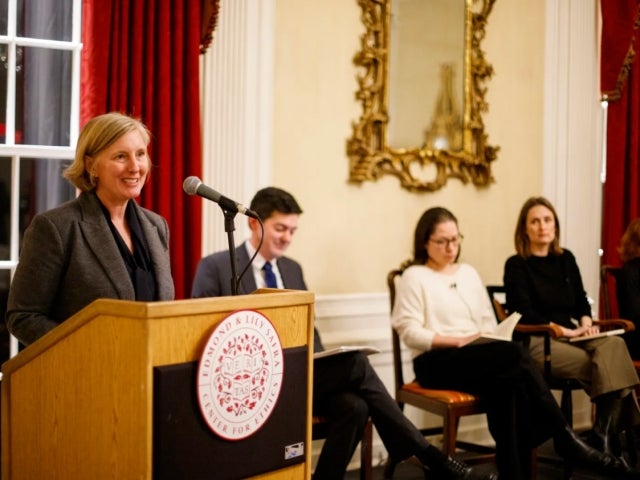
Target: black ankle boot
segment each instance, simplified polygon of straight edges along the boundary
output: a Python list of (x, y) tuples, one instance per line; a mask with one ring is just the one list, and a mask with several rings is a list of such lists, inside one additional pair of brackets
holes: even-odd
[(624, 439), (624, 446), (623, 450), (626, 450), (627, 459), (627, 463), (632, 467), (638, 467), (638, 448), (640, 444), (638, 441), (638, 436), (636, 432), (633, 428), (629, 428), (621, 434)]
[(425, 479), (431, 479), (454, 480), (498, 480), (497, 474), (490, 472), (482, 472), (476, 467), (472, 467), (462, 462), (451, 457), (448, 457), (444, 464), (437, 470), (425, 472)]
[(629, 467), (627, 464), (611, 454), (601, 452), (592, 447), (575, 434), (571, 428), (567, 426), (558, 436), (554, 438), (554, 446), (557, 453), (567, 461), (571, 466), (592, 468), (603, 474), (615, 478), (635, 478), (640, 479), (640, 472)]
[(602, 452), (617, 456), (621, 456), (621, 450), (619, 434), (619, 428), (623, 402), (623, 398), (617, 398), (610, 395), (604, 395), (595, 399), (596, 409), (596, 417), (594, 422), (592, 439), (589, 443), (595, 448)]

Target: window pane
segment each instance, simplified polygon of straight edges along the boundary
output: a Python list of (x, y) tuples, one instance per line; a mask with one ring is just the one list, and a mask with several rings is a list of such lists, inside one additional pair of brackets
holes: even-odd
[(65, 179), (61, 176), (62, 172), (71, 162), (70, 160), (46, 159), (22, 159), (20, 165), (20, 202), (19, 223), (20, 239), (34, 215), (55, 207), (75, 197), (75, 188)]
[[(72, 0), (18, 0), (17, 5), (17, 35), (21, 37), (27, 37), (51, 40), (72, 41)], [(6, 0), (2, 1), (6, 4)]]
[(7, 22), (8, 10), (8, 0), (0, 0), (0, 35), (7, 35), (8, 31), (7, 32), (7, 28), (8, 20)]
[(0, 260), (10, 260), (10, 199), (11, 177), (11, 159), (6, 157), (0, 157)]
[[(8, 72), (8, 46), (5, 44), (0, 44), (0, 143), (6, 143), (5, 133), (6, 111), (7, 80)], [(18, 78), (21, 78), (20, 73)]]
[[(71, 67), (72, 53), (68, 51), (28, 47), (23, 47), (23, 58), (24, 66), (22, 75), (17, 74), (17, 81), (22, 83), (17, 85), (18, 97), (16, 103), (16, 143), (22, 143), (32, 145), (61, 146), (69, 146), (70, 119), (71, 105)], [(22, 98), (22, 118), (20, 118), (20, 107), (17, 102)], [(20, 95), (20, 92), (29, 92), (29, 95)]]
[[(0, 270), (0, 315), (2, 315), (2, 319), (4, 319), (7, 305), (8, 292), (10, 281), (10, 270)], [(9, 359), (9, 335), (4, 320), (0, 324), (0, 362), (3, 362)]]

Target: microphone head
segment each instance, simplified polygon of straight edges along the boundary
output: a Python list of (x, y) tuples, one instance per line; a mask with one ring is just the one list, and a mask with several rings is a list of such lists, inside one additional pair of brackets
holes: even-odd
[(195, 176), (189, 176), (184, 180), (183, 184), (183, 188), (184, 192), (190, 195), (196, 195), (198, 187), (202, 184), (201, 180)]

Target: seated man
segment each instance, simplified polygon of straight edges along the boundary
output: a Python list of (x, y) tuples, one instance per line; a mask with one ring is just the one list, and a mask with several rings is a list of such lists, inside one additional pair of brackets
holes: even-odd
[[(405, 416), (387, 390), (364, 354), (354, 352), (316, 360), (314, 364), (313, 393), (313, 414), (328, 419), (328, 432), (313, 476), (314, 480), (336, 480), (344, 477), (349, 462), (362, 436), (367, 420), (371, 418), (392, 460), (398, 462), (414, 455), (440, 479), (466, 479), (497, 478), (492, 474), (484, 474), (446, 455), (430, 444)], [(264, 240), (250, 271), (242, 278), (238, 290), (240, 294), (249, 294), (258, 288), (271, 287), (307, 290), (300, 265), (284, 255), (297, 229), (298, 218), (302, 211), (293, 196), (279, 188), (269, 187), (258, 191), (249, 207), (258, 214), (264, 223)], [(231, 295), (231, 269), (229, 251), (223, 251), (204, 257), (198, 265), (192, 291), (192, 297), (210, 297)], [(238, 271), (242, 272), (255, 252), (260, 242), (261, 230), (258, 219), (248, 218), (251, 237), (236, 249)], [(317, 330), (315, 330), (314, 352), (323, 349)]]

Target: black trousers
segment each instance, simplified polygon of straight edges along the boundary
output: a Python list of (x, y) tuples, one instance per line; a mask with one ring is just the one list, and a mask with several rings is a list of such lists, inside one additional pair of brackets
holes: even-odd
[(397, 461), (403, 460), (427, 448), (429, 444), (419, 431), (405, 416), (389, 393), (364, 354), (358, 352), (342, 354), (314, 361), (313, 396), (313, 414), (329, 419), (328, 433), (313, 476), (314, 480), (338, 480), (344, 477), (348, 464), (362, 436), (369, 415), (391, 458)]
[(486, 405), (489, 429), (496, 443), (496, 461), (501, 478), (518, 479), (530, 478), (531, 449), (557, 434), (567, 426), (567, 422), (543, 378), (526, 349), (517, 343), (497, 341), (491, 343), (454, 348), (436, 349), (424, 353), (414, 359), (414, 369), (418, 383), (426, 388), (449, 389), (464, 391), (480, 397)]

